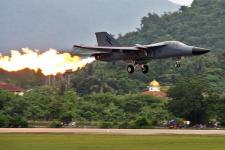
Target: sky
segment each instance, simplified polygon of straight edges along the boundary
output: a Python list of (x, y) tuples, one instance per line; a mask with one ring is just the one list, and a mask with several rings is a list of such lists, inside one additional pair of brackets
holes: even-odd
[(150, 12), (160, 14), (167, 12), (172, 12), (178, 10), (180, 6), (167, 0), (116, 0), (118, 1), (112, 0), (0, 0), (0, 50), (18, 49), (24, 47), (45, 50), (43, 49), (53, 48), (60, 49), (73, 47), (72, 45), (81, 43), (94, 45), (96, 42), (94, 33), (98, 31), (106, 31), (112, 34), (117, 35), (121, 33), (123, 34), (127, 32), (134, 31), (140, 26), (140, 22), (142, 17), (147, 15)]

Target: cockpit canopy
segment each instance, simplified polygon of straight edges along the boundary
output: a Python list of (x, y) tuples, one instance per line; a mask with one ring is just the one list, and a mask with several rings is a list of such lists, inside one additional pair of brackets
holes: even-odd
[(181, 42), (177, 41), (166, 41), (165, 43), (170, 45), (174, 45), (187, 46), (187, 45)]

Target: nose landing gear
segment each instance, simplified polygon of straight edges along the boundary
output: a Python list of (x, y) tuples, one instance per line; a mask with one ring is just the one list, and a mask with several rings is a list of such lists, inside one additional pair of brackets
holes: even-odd
[(175, 67), (178, 68), (182, 67), (181, 66), (181, 61), (176, 61)]

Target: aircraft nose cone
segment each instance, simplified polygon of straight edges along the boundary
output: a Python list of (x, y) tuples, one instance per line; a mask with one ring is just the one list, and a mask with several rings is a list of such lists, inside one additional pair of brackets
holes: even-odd
[(193, 47), (192, 50), (192, 54), (195, 55), (200, 55), (205, 54), (209, 52), (210, 52), (210, 50), (202, 48), (197, 47)]

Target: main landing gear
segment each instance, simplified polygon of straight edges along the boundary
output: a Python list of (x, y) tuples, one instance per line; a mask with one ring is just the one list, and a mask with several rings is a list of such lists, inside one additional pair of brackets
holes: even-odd
[(146, 65), (142, 65), (141, 68), (143, 73), (146, 74), (149, 72), (149, 67)]
[(131, 74), (134, 73), (135, 69), (136, 68), (132, 65), (128, 65), (127, 68), (127, 72)]
[[(137, 65), (140, 66), (143, 73), (146, 74), (149, 72), (149, 68), (148, 65)], [(127, 72), (131, 74), (134, 73), (135, 69), (134, 65), (128, 65), (127, 68)]]

